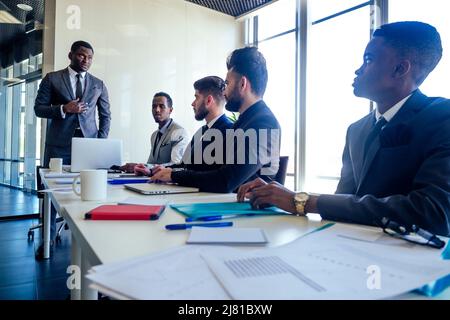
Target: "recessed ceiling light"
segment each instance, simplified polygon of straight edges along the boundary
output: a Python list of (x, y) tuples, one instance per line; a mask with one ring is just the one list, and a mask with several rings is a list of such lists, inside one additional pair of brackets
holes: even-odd
[(32, 11), (33, 9), (32, 7), (26, 4), (20, 3), (21, 4), (17, 4), (17, 7), (25, 11)]

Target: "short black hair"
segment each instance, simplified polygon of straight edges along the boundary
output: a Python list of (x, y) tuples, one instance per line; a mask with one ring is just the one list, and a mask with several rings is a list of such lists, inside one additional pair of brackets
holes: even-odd
[(193, 86), (195, 90), (204, 95), (211, 95), (219, 102), (223, 102), (225, 99), (224, 95), (225, 85), (225, 81), (221, 78), (217, 76), (208, 76), (203, 78), (196, 81)]
[(81, 40), (73, 43), (71, 47), (71, 52), (76, 52), (80, 47), (84, 47), (88, 49), (91, 49), (94, 53), (94, 50), (92, 46), (87, 42), (85, 41), (81, 41)]
[(168, 105), (171, 109), (173, 105), (172, 97), (171, 99), (170, 95), (164, 92), (159, 92), (155, 94), (153, 98), (160, 97), (165, 97), (167, 100)]
[(433, 71), (441, 59), (443, 50), (440, 36), (436, 28), (426, 23), (415, 21), (403, 21), (383, 25), (373, 33), (373, 37), (381, 37), (385, 40), (387, 44), (396, 49), (401, 56), (406, 57), (410, 60), (413, 68), (413, 73), (416, 82), (419, 86), (423, 82), (431, 71)]
[(266, 61), (262, 53), (258, 51), (258, 48), (254, 47), (245, 47), (233, 51), (227, 60), (227, 69), (246, 77), (250, 81), (253, 92), (261, 98), (264, 94), (267, 86), (268, 76)]

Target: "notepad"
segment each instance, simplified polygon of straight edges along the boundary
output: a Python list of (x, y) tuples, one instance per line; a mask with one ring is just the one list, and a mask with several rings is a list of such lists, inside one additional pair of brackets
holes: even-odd
[(85, 214), (85, 219), (94, 220), (157, 220), (165, 209), (165, 206), (158, 206), (136, 205), (103, 205), (96, 208)]
[(193, 227), (189, 237), (186, 243), (191, 244), (266, 244), (268, 241), (266, 236), (264, 230), (257, 228), (211, 228)]

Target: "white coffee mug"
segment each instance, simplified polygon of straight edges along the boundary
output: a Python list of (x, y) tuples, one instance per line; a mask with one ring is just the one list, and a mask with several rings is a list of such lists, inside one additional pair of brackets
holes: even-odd
[(51, 172), (60, 173), (62, 173), (63, 163), (63, 159), (61, 158), (51, 158), (49, 164), (49, 168)]
[[(107, 198), (107, 170), (82, 170), (79, 176), (75, 177), (72, 186), (73, 190), (76, 195), (80, 196), (83, 201), (87, 201), (104, 200)], [(80, 187), (77, 186), (78, 180), (80, 180)], [(81, 191), (77, 190), (81, 188)]]

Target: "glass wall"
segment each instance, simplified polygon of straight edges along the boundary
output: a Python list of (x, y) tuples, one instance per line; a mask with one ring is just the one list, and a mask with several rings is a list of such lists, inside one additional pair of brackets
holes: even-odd
[(0, 184), (6, 185), (30, 191), (35, 189), (35, 177), (36, 165), (40, 165), (40, 150), (41, 132), (40, 121), (37, 121), (34, 112), (34, 103), (41, 77), (42, 61), (42, 53), (17, 63), (0, 71), (2, 80), (0, 84), (0, 105), (2, 116), (0, 116), (0, 130), (1, 134), (0, 143)]
[[(288, 175), (285, 186), (293, 189), (300, 188), (313, 192), (334, 192), (340, 175), (342, 150), (344, 146), (346, 130), (349, 124), (355, 121), (370, 111), (370, 103), (366, 100), (358, 99), (353, 96), (352, 84), (355, 70), (359, 67), (365, 46), (370, 38), (371, 22), (370, 2), (354, 1), (316, 0), (308, 2), (302, 9), (308, 12), (308, 30), (299, 30), (298, 21), (302, 0), (280, 0), (257, 12), (257, 17), (247, 20), (247, 34), (256, 34), (256, 39), (249, 41), (248, 45), (257, 45), (266, 58), (269, 72), (269, 83), (264, 99), (277, 117), (282, 127), (281, 155), (289, 155)], [(297, 45), (302, 32), (307, 33), (308, 42), (299, 44), (307, 47), (307, 69), (306, 92), (295, 92), (301, 78)], [(298, 117), (306, 119), (305, 141), (300, 151), (305, 155), (304, 177), (300, 177), (300, 172), (296, 172), (296, 159), (303, 158), (296, 151), (296, 136), (300, 129), (295, 125)], [(306, 97), (306, 110), (301, 114), (297, 102), (298, 95)]]
[[(368, 100), (354, 97), (352, 85), (355, 76), (354, 71), (361, 65), (363, 53), (366, 45), (370, 38), (370, 6), (366, 5), (339, 15), (333, 16), (340, 11), (328, 11), (326, 4), (331, 1), (310, 1), (310, 8), (317, 20), (312, 22), (308, 36), (308, 56), (306, 97), (307, 101), (306, 118), (306, 145), (305, 190), (323, 193), (334, 193), (339, 179), (342, 164), (341, 157), (344, 146), (347, 127), (370, 111), (370, 104)], [(329, 6), (339, 10), (349, 9), (349, 7), (343, 7), (341, 2), (334, 1), (335, 6)], [(320, 16), (317, 12), (322, 12), (332, 16)]]

